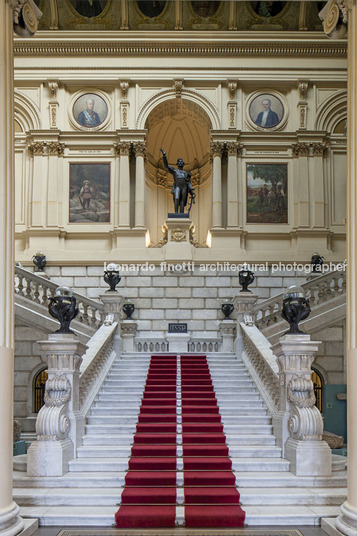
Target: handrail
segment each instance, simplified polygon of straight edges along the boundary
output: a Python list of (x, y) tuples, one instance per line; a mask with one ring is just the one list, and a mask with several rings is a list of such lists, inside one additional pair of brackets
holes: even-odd
[[(15, 265), (15, 293), (35, 303), (48, 307), (49, 298), (54, 296), (55, 291), (60, 285), (48, 280), (45, 278), (21, 267)], [(76, 320), (97, 330), (104, 321), (105, 316), (104, 311), (104, 305), (101, 303), (74, 292), (76, 299), (77, 306), (79, 309), (79, 314), (76, 318)]]
[[(315, 306), (328, 301), (338, 296), (346, 293), (346, 271), (334, 271), (317, 277), (300, 285), (304, 289), (306, 298), (309, 299), (310, 306)], [(283, 301), (283, 292), (273, 297), (254, 305), (253, 309), (256, 325), (262, 330), (270, 325), (277, 323), (281, 320), (281, 312)]]
[(114, 360), (117, 355), (114, 348), (113, 339), (119, 323), (115, 322), (110, 325), (102, 325), (87, 343), (88, 348), (83, 358), (80, 370), (79, 387), (79, 402), (81, 415), (85, 418), (98, 392), (110, 369)]
[(271, 349), (271, 344), (255, 325), (251, 325), (247, 326), (243, 321), (240, 325), (242, 331), (244, 346), (242, 354), (243, 361), (259, 390), (259, 391), (273, 416), (278, 410), (279, 398), (279, 381), (277, 360)]

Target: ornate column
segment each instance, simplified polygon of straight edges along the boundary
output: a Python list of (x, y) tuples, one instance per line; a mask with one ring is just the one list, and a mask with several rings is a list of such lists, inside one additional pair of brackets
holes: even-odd
[(212, 165), (212, 228), (222, 228), (222, 154), (224, 146), (223, 142), (212, 141), (210, 147), (211, 151)]
[(145, 142), (137, 142), (133, 143), (134, 150), (136, 159), (135, 184), (135, 227), (141, 228), (145, 228), (145, 169), (144, 165), (145, 153), (146, 147)]
[(357, 313), (356, 309), (357, 293), (357, 275), (356, 271), (357, 261), (357, 155), (356, 147), (357, 139), (357, 68), (356, 64), (357, 50), (357, 0), (330, 0), (321, 12), (319, 17), (323, 19), (325, 33), (331, 37), (337, 38), (344, 37), (346, 33), (346, 23), (348, 17), (348, 108), (347, 163), (347, 296), (346, 323), (347, 369), (347, 410), (348, 482), (347, 499), (341, 507), (341, 513), (335, 521), (323, 520), (322, 527), (330, 534), (344, 534), (348, 536), (357, 536), (357, 409), (357, 390), (355, 385), (357, 376)]
[(309, 227), (310, 225), (309, 189), (309, 170), (308, 165), (309, 143), (299, 142), (292, 146), (292, 151), (294, 156), (298, 157), (299, 173), (298, 201), (297, 214), (296, 213), (297, 218), (296, 225), (299, 227)]
[(227, 179), (227, 227), (230, 228), (239, 226), (239, 203), (238, 180), (238, 173), (237, 156), (241, 149), (241, 147), (239, 143), (235, 141), (227, 143), (228, 160)]
[(37, 14), (33, 12), (31, 3), (26, 3), (26, 10), (17, 0), (0, 0), (0, 115), (2, 119), (0, 123), (0, 213), (1, 217), (0, 236), (0, 359), (1, 366), (0, 383), (0, 443), (1, 447), (0, 466), (0, 536), (14, 536), (21, 532), (24, 526), (24, 521), (18, 516), (19, 508), (12, 500), (13, 436), (13, 395), (14, 373), (14, 292), (13, 288), (14, 274), (14, 189), (15, 180), (14, 169), (14, 138), (13, 125), (14, 121), (13, 86), (13, 24), (19, 25), (19, 17), (22, 16), (22, 29), (26, 27), (29, 14), (34, 15), (32, 26), (34, 34), (37, 28)]
[(314, 170), (313, 183), (314, 185), (313, 190), (314, 194), (313, 225), (316, 228), (320, 228), (325, 227), (326, 223), (325, 212), (325, 188), (324, 184), (323, 159), (329, 147), (325, 140), (320, 142), (312, 143), (312, 151), (314, 158)]
[(120, 156), (119, 163), (119, 186), (118, 227), (130, 227), (130, 170), (129, 159), (131, 143), (126, 141), (121, 141), (116, 145), (117, 151), (119, 151)]

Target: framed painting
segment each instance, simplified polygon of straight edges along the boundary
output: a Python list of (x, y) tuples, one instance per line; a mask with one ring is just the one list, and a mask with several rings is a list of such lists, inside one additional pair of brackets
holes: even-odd
[(273, 163), (248, 163), (246, 170), (246, 187), (247, 209), (247, 223), (264, 224), (274, 224), (278, 223), (283, 224), (288, 223), (288, 172), (286, 163), (279, 164)]
[(101, 130), (107, 125), (110, 119), (110, 104), (107, 96), (103, 92), (97, 91), (77, 92), (72, 98), (69, 110), (69, 120), (76, 129), (87, 130)]
[(246, 108), (246, 118), (248, 122), (253, 129), (267, 132), (277, 130), (281, 130), (286, 124), (288, 117), (288, 107), (285, 97), (280, 92), (274, 91), (256, 91), (248, 97)]
[(110, 223), (110, 163), (70, 163), (69, 192), (69, 223), (94, 223), (96, 222), (105, 223)]

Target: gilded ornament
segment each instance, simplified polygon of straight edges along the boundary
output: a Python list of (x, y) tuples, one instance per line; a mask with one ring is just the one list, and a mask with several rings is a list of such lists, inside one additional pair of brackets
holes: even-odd
[(171, 231), (171, 240), (175, 242), (181, 242), (185, 240), (186, 240), (186, 231), (180, 228), (176, 228)]

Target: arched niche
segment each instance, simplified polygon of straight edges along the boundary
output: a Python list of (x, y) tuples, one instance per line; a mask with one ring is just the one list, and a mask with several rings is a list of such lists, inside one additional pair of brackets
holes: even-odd
[(324, 131), (331, 133), (335, 132), (337, 125), (347, 118), (347, 91), (345, 90), (338, 91), (322, 102), (317, 111), (315, 125), (315, 130)]
[[(157, 220), (154, 224), (152, 212), (148, 213), (148, 226), (154, 243), (161, 239), (160, 230), (169, 212), (173, 211), (173, 205), (171, 196), (172, 178), (171, 174), (165, 170), (160, 149), (162, 148), (166, 151), (169, 165), (176, 167), (177, 158), (182, 158), (185, 163), (185, 169), (191, 173), (191, 181), (196, 190), (197, 197), (196, 202), (192, 209), (192, 215), (201, 241), (206, 238), (207, 230), (203, 222), (203, 215), (207, 188), (210, 188), (211, 169), (210, 152), (210, 145), (212, 122), (205, 109), (192, 100), (180, 97), (163, 100), (153, 107), (147, 116), (144, 126), (147, 132), (146, 139), (147, 156), (146, 163), (146, 176), (150, 185), (147, 192), (150, 199), (149, 203), (151, 207), (156, 207)], [(155, 228), (160, 229), (157, 235)]]
[[(39, 110), (35, 103), (26, 96), (22, 94), (17, 90), (15, 90), (14, 95), (14, 110), (15, 128), (15, 132), (26, 132), (30, 130), (38, 130), (42, 129), (42, 124)], [(20, 126), (16, 128), (16, 122)]]

